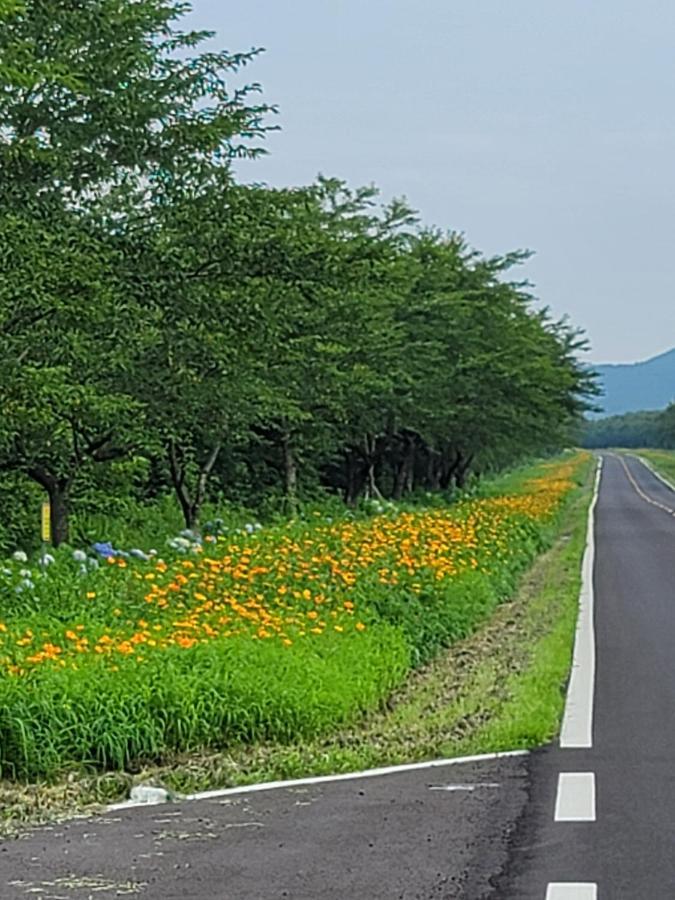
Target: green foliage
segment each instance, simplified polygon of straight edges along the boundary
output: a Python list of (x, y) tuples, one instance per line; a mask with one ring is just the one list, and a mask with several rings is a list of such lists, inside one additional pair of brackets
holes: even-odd
[(621, 447), (626, 448), (652, 447), (657, 448), (675, 448), (675, 403), (662, 411), (647, 410), (588, 421), (584, 424), (581, 441), (583, 446), (589, 448)]
[(420, 665), (428, 662), (444, 648), (465, 637), (473, 631), (478, 623), (488, 617), (503, 600), (512, 594), (519, 576), (548, 542), (549, 535), (543, 527), (525, 519), (516, 519), (509, 524), (508, 542), (513, 551), (489, 572), (467, 572), (413, 596), (390, 590), (370, 591), (371, 602), (378, 615), (401, 628), (412, 650), (414, 665)]
[(189, 7), (169, 0), (109, 0), (83, 8), (76, 16), (65, 0), (27, 0), (19, 6), (4, 8), (0, 42), (0, 130), (0, 243), (3, 263), (0, 284), (0, 377), (3, 387), (3, 420), (0, 429), (0, 461), (6, 469), (23, 472), (43, 487), (52, 499), (54, 542), (68, 539), (68, 515), (74, 483), (86, 463), (106, 461), (142, 449), (150, 455), (157, 447), (134, 388), (148, 374), (137, 366), (147, 346), (155, 311), (136, 288), (148, 265), (129, 270), (133, 261), (123, 237), (129, 229), (158, 229), (162, 212), (180, 195), (203, 192), (210, 183), (228, 184), (230, 159), (246, 151), (245, 141), (265, 133), (261, 118), (269, 107), (246, 103), (256, 84), (231, 90), (225, 82), (256, 54), (193, 53), (208, 35), (176, 31), (174, 23)]
[[(0, 569), (0, 612), (41, 639), (82, 619), (96, 638), (126, 604), (137, 619), (147, 613), (144, 575), (130, 567), (122, 578), (67, 547), (102, 540), (150, 551), (184, 525), (198, 529), (209, 515), (240, 531), (255, 509), (297, 541), (306, 537), (316, 514), (352, 525), (375, 511), (388, 515), (387, 501), (434, 504), (487, 491), (479, 476), (565, 447), (595, 391), (592, 376), (576, 358), (585, 341), (566, 321), (555, 322), (511, 273), (527, 253), (485, 258), (457, 234), (423, 227), (403, 200), (381, 205), (376, 187), (352, 188), (334, 177), (292, 190), (235, 184), (230, 163), (239, 155), (256, 156), (273, 108), (255, 98), (260, 86), (235, 82), (257, 53), (205, 52), (206, 33), (184, 33), (178, 24), (190, 5), (172, 0), (104, 0), (73, 10), (69, 0), (0, 0), (0, 551), (36, 549), (39, 502), (49, 496), (57, 561), (48, 571), (25, 570), (22, 558)], [(49, 774), (71, 763), (114, 768), (196, 747), (317, 736), (379, 705), (410, 669), (469, 632), (513, 589), (517, 576), (549, 538), (551, 524), (534, 524), (514, 515), (504, 525), (508, 545), (488, 568), (459, 576), (446, 586), (384, 586), (376, 573), (362, 587), (367, 630), (284, 644), (239, 639), (148, 654), (141, 665), (122, 656), (116, 670), (86, 651), (77, 669), (48, 665), (25, 676), (0, 678), (0, 767), (22, 779)]]
[[(173, 644), (155, 648), (145, 643), (140, 654), (115, 653), (114, 660), (95, 650), (119, 621), (132, 630), (146, 626), (148, 635), (155, 635), (152, 622), (137, 623), (152, 614), (144, 595), (160, 569), (142, 562), (94, 567), (62, 548), (52, 566), (27, 570), (21, 561), (10, 562), (0, 574), (0, 764), (3, 774), (23, 779), (50, 776), (69, 764), (119, 769), (147, 761), (158, 762), (172, 752), (266, 741), (290, 741), (322, 735), (383, 703), (412, 667), (429, 661), (443, 648), (470, 634), (514, 590), (519, 575), (550, 539), (566, 500), (563, 492), (545, 514), (526, 516), (508, 505), (519, 492), (533, 497), (530, 479), (546, 474), (540, 465), (500, 481), (506, 503), (487, 508), (477, 528), (487, 528), (485, 541), (471, 538), (474, 526), (468, 524), (469, 543), (454, 548), (453, 560), (465, 559), (469, 567), (440, 582), (431, 569), (407, 578), (403, 564), (399, 581), (384, 586), (378, 575), (384, 558), (367, 562), (369, 549), (384, 519), (370, 523), (363, 542), (366, 563), (350, 596), (366, 629), (349, 628), (298, 637), (287, 647), (279, 639), (262, 640), (238, 633), (184, 647)], [(273, 550), (325, 539), (324, 521), (287, 523), (251, 539), (251, 549), (260, 541)], [(19, 674), (6, 661), (30, 637), (28, 655), (50, 646), (53, 639), (65, 645), (84, 636), (88, 640), (71, 665), (58, 655)], [(453, 523), (477, 523), (478, 507), (469, 503), (452, 508)], [(340, 534), (354, 525), (345, 517), (327, 559), (339, 558)], [(190, 617), (191, 605), (187, 597), (167, 619)], [(289, 592), (287, 609), (304, 612), (302, 593), (293, 601)], [(174, 572), (191, 572), (194, 564), (187, 558)], [(587, 471), (588, 461), (576, 460), (576, 472)], [(247, 538), (234, 535), (239, 552)]]
[[(205, 505), (219, 501), (297, 513), (303, 501), (328, 490), (354, 507), (362, 497), (381, 499), (464, 487), (471, 473), (492, 471), (535, 453), (553, 453), (565, 444), (594, 392), (593, 377), (576, 359), (585, 342), (567, 322), (555, 322), (509, 272), (527, 256), (526, 252), (485, 259), (457, 234), (419, 227), (415, 213), (400, 199), (382, 206), (376, 187), (352, 188), (336, 178), (320, 178), (311, 186), (288, 189), (235, 185), (230, 161), (240, 154), (257, 155), (272, 107), (254, 100), (258, 84), (235, 85), (238, 74), (258, 53), (204, 52), (205, 33), (183, 33), (178, 24), (189, 5), (171, 0), (103, 0), (74, 16), (66, 0), (28, 0), (0, 7), (0, 130), (0, 378), (3, 416), (0, 420), (0, 481), (30, 478), (50, 497), (54, 545), (72, 540), (68, 518), (82, 523), (108, 508), (133, 519), (132, 509), (174, 493), (187, 527), (197, 527)], [(130, 460), (142, 474), (129, 478), (98, 476), (96, 470)], [(2, 527), (18, 519), (12, 510)]]
[(0, 768), (3, 775), (25, 779), (43, 777), (74, 761), (100, 768), (124, 768), (143, 760), (159, 760), (168, 752), (267, 740), (288, 741), (321, 733), (374, 706), (400, 682), (408, 667), (408, 651), (398, 632), (382, 627), (377, 633), (334, 637), (304, 645), (301, 652), (290, 653), (281, 645), (233, 640), (222, 646), (165, 654), (143, 666), (122, 663), (116, 673), (104, 668), (96, 658), (76, 672), (65, 670), (34, 679), (28, 692), (19, 680), (0, 680)]
[(44, 498), (43, 493), (38, 486), (20, 473), (12, 472), (4, 474), (0, 480), (0, 555), (4, 556), (19, 547), (29, 551), (37, 549), (39, 542), (39, 525), (41, 504)]

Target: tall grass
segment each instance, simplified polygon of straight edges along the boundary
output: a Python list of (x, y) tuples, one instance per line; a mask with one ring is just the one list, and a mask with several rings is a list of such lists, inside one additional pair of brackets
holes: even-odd
[(315, 736), (373, 707), (402, 680), (409, 668), (409, 652), (400, 631), (384, 627), (367, 634), (327, 635), (324, 640), (308, 643), (293, 654), (278, 644), (237, 640), (154, 656), (142, 666), (125, 659), (115, 671), (94, 657), (76, 671), (65, 668), (41, 672), (29, 680), (7, 679), (0, 680), (0, 759), (3, 775), (25, 779), (44, 777), (74, 761), (99, 768), (124, 768), (143, 760), (160, 760), (167, 752), (258, 741), (288, 741)]
[[(520, 574), (552, 538), (562, 509), (587, 466), (587, 456), (517, 472), (510, 484), (502, 479), (498, 501), (466, 500), (444, 511), (405, 513), (393, 510), (369, 520), (332, 524), (287, 523), (269, 531), (204, 548), (210, 555), (249, 560), (236, 581), (229, 568), (214, 575), (208, 558), (200, 567), (181, 557), (162, 566), (123, 561), (81, 574), (72, 558), (59, 559), (36, 583), (34, 592), (15, 594), (8, 580), (0, 597), (0, 775), (26, 780), (52, 776), (72, 765), (114, 770), (159, 761), (173, 752), (264, 741), (288, 742), (324, 734), (380, 705), (411, 670), (477, 627), (514, 588)], [(227, 594), (236, 596), (219, 632), (213, 611)], [(167, 590), (145, 594), (162, 577)], [(208, 598), (192, 588), (192, 572), (201, 590), (210, 591)], [(449, 575), (446, 561), (457, 560)], [(184, 619), (195, 616), (187, 632)], [(463, 535), (464, 545), (451, 544)]]

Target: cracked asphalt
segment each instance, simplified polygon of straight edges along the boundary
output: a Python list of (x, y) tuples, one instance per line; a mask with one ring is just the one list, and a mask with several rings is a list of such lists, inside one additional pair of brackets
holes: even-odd
[(527, 799), (526, 758), (518, 757), (476, 764), (441, 767), (352, 780), (130, 809), (42, 828), (0, 846), (1, 900), (71, 900), (127, 896), (156, 900), (340, 900), (357, 897), (372, 900), (445, 900), (463, 897), (479, 897), (490, 890), (489, 877), (505, 864), (509, 834)]

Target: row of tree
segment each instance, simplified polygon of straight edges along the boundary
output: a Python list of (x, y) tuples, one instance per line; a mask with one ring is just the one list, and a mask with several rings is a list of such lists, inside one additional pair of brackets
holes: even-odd
[(526, 254), (484, 259), (457, 234), (422, 228), (404, 201), (381, 205), (375, 188), (352, 189), (337, 179), (320, 178), (307, 188), (279, 189), (234, 183), (232, 159), (253, 154), (275, 110), (256, 99), (258, 85), (230, 86), (254, 55), (200, 50), (206, 34), (181, 32), (178, 24), (189, 7), (173, 0), (104, 0), (73, 6), (70, 0), (0, 0), (0, 469), (6, 478), (29, 478), (50, 495), (54, 543), (67, 541), (69, 512), (78, 487), (115, 459), (146, 459), (144, 498), (172, 488), (189, 527), (197, 525), (202, 505), (215, 489), (226, 494), (246, 482), (252, 500), (280, 484), (291, 509), (306, 486), (323, 485), (353, 504), (363, 495), (400, 497), (419, 487), (431, 490), (462, 484), (471, 467), (507, 464), (527, 453), (553, 451), (566, 443), (594, 391), (592, 375), (577, 360), (583, 337), (536, 306), (525, 285), (507, 276)]
[(612, 447), (623, 448), (661, 448), (670, 449), (675, 448), (675, 403), (664, 410), (651, 410), (634, 412), (588, 421), (584, 427), (582, 440), (583, 446), (591, 449)]

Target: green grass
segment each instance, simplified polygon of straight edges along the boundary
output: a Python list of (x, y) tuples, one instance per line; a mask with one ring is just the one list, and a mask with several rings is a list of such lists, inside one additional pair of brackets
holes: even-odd
[[(150, 561), (109, 565), (79, 574), (80, 563), (64, 555), (44, 572), (30, 575), (36, 585), (17, 594), (12, 588), (22, 563), (7, 571), (0, 629), (0, 763), (3, 776), (26, 780), (54, 776), (70, 765), (116, 770), (162, 760), (176, 752), (264, 742), (302, 740), (330, 732), (380, 706), (410, 671), (472, 632), (512, 591), (519, 575), (550, 540), (560, 513), (561, 494), (527, 486), (527, 479), (551, 472), (545, 463), (502, 479), (498, 502), (471, 498), (442, 510), (391, 511), (378, 517), (333, 525), (292, 522), (246, 538), (205, 545), (203, 554), (159, 565)], [(212, 576), (210, 557), (247, 560), (245, 572), (235, 579), (232, 566)], [(262, 628), (260, 611), (280, 621)], [(428, 562), (416, 568), (412, 556), (423, 551)], [(238, 590), (234, 608), (220, 601)], [(442, 567), (452, 559), (452, 574), (445, 575)], [(163, 587), (157, 595), (146, 595), (162, 581)], [(286, 591), (279, 606), (279, 588)]]
[(635, 451), (629, 451), (634, 455), (642, 457), (646, 460), (661, 474), (668, 480), (675, 485), (675, 451), (663, 450), (640, 449)]
[[(353, 719), (357, 704), (340, 694), (328, 716), (343, 713), (343, 724), (320, 735), (299, 722), (297, 731), (263, 732), (253, 745), (243, 740), (212, 751), (196, 746), (166, 755), (161, 765), (139, 759), (125, 770), (101, 774), (74, 771), (66, 781), (56, 777), (31, 788), (8, 782), (0, 785), (0, 804), (7, 824), (48, 818), (58, 810), (76, 810), (94, 803), (111, 802), (125, 796), (133, 781), (156, 781), (180, 793), (261, 781), (358, 770), (373, 766), (472, 753), (537, 746), (552, 739), (559, 728), (572, 651), (592, 473), (590, 460), (584, 467), (584, 484), (575, 491), (559, 521), (554, 545), (521, 577), (518, 590), (470, 635), (460, 640), (401, 683), (397, 674), (389, 685), (387, 706), (373, 705)], [(334, 659), (333, 682), (341, 681), (357, 660), (349, 660), (350, 647), (337, 644), (345, 656)], [(330, 684), (317, 684), (321, 709), (332, 694)], [(133, 707), (126, 709), (132, 723), (136, 714)], [(184, 697), (188, 712), (195, 698)], [(281, 709), (282, 721), (289, 712)], [(398, 688), (389, 689), (398, 678)]]
[(282, 747), (273, 744), (254, 748), (239, 747), (227, 753), (176, 758), (172, 765), (139, 773), (139, 779), (157, 779), (180, 793), (269, 780), (354, 771), (372, 767), (469, 754), (537, 747), (551, 740), (558, 732), (563, 711), (577, 619), (581, 564), (586, 540), (587, 513), (591, 495), (592, 471), (588, 465), (584, 486), (578, 490), (563, 517), (555, 544), (528, 570), (511, 602), (503, 603), (487, 623), (409, 678), (406, 684), (392, 697), (387, 709), (372, 714), (356, 725), (328, 738)]
[(7, 679), (0, 689), (0, 729), (5, 774), (30, 780), (62, 770), (68, 762), (81, 761), (101, 769), (124, 769), (145, 760), (157, 760), (179, 750), (188, 751), (221, 743), (287, 742), (308, 738), (339, 726), (371, 708), (399, 684), (409, 669), (409, 651), (399, 630), (384, 626), (365, 634), (329, 635), (304, 647), (302, 653), (290, 653), (280, 644), (234, 640), (224, 644), (166, 653), (160, 666), (149, 668), (128, 664), (123, 671), (100, 667), (95, 671), (54, 670), (45, 678), (27, 685), (16, 679)]

